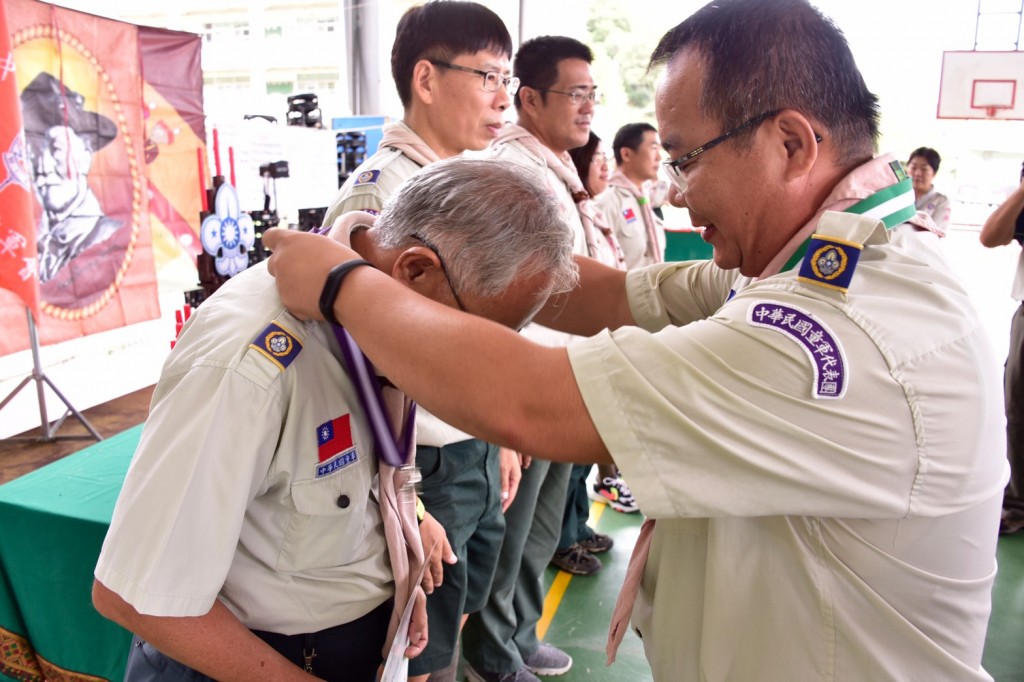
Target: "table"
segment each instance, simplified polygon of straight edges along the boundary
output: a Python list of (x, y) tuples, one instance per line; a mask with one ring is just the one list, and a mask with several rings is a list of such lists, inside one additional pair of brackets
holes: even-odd
[(138, 443), (142, 429), (140, 425), (0, 486), (0, 679), (82, 682), (100, 680), (122, 680), (132, 634), (101, 616), (90, 604), (93, 572), (127, 468)]

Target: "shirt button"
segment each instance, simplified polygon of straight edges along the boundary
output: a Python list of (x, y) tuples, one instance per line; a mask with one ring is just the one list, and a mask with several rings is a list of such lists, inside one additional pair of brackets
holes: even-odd
[(347, 495), (341, 494), (337, 500), (337, 506), (343, 509), (347, 508), (350, 504), (350, 500)]

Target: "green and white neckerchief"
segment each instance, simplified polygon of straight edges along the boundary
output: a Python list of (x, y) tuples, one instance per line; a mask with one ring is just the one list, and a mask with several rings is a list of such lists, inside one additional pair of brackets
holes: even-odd
[[(810, 237), (797, 248), (779, 272), (785, 272), (801, 264), (801, 279), (840, 291), (845, 291), (854, 270), (861, 246), (835, 240), (815, 234)], [(887, 229), (891, 229), (905, 222), (916, 214), (912, 183), (898, 160), (889, 163), (897, 182), (846, 208), (844, 212), (870, 217), (882, 221)], [(810, 261), (805, 261), (813, 242), (815, 248), (811, 256), (818, 256)], [(729, 295), (730, 300), (736, 293), (734, 288)], [(809, 270), (809, 276), (804, 277), (805, 270)]]
[[(916, 212), (912, 181), (907, 175), (899, 161), (892, 161), (889, 165), (898, 182), (875, 193), (847, 208), (844, 212), (862, 215), (879, 219), (884, 223), (887, 229), (892, 229), (913, 217)], [(811, 241), (812, 237), (806, 240), (793, 254), (782, 268), (782, 272), (792, 269), (803, 260)]]

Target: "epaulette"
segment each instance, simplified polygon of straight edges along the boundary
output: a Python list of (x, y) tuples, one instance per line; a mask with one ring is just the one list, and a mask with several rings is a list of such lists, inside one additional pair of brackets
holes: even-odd
[(271, 322), (249, 346), (254, 349), (271, 361), (283, 372), (297, 356), (302, 349), (302, 344), (296, 336), (276, 322)]
[(381, 170), (369, 170), (360, 173), (356, 178), (353, 184), (353, 187), (355, 187), (375, 185), (379, 178), (381, 173)]

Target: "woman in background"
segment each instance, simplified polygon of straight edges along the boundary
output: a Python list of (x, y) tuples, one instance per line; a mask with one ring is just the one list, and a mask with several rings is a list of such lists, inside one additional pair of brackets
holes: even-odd
[(926, 147), (919, 147), (912, 152), (907, 163), (907, 171), (912, 180), (915, 197), (915, 206), (917, 210), (930, 216), (944, 234), (947, 230), (950, 222), (951, 204), (949, 198), (935, 190), (933, 181), (942, 159), (936, 150)]

